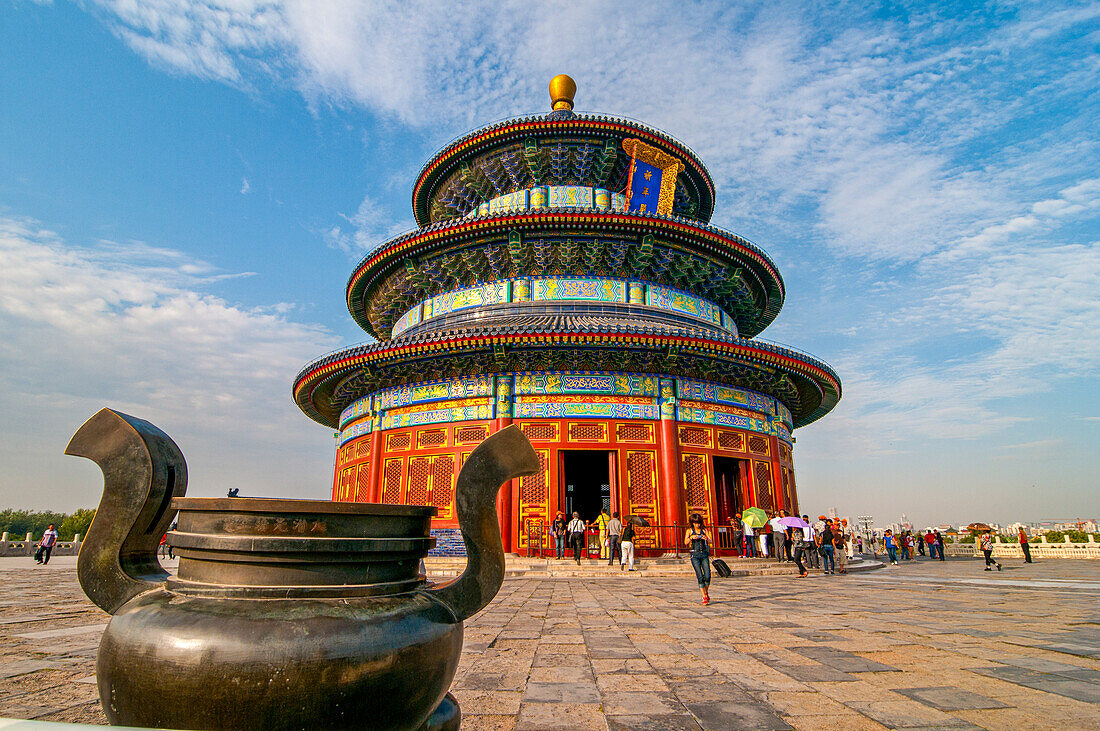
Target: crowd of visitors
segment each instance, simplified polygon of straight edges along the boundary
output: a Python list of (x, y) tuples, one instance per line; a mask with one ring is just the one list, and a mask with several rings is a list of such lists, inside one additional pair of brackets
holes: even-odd
[[(934, 560), (945, 561), (945, 539), (939, 530), (930, 529), (924, 532), (885, 530), (881, 537), (861, 535), (847, 520), (820, 515), (814, 521), (807, 515), (789, 515), (785, 509), (769, 515), (754, 508), (735, 515), (730, 526), (718, 526), (721, 551), (729, 557), (768, 558), (796, 564), (799, 578), (807, 577), (810, 569), (822, 569), (825, 575), (846, 574), (849, 560), (857, 554), (870, 553), (877, 557), (883, 553), (892, 566), (919, 556)], [(557, 513), (550, 530), (558, 560), (564, 558), (567, 544), (572, 547), (574, 560), (579, 564), (585, 555), (595, 557), (597, 539), (600, 557), (612, 565), (618, 562), (621, 570), (635, 571), (636, 517), (621, 521), (618, 513), (604, 509), (595, 520), (587, 522), (575, 511), (569, 521), (561, 511)], [(681, 545), (688, 550), (704, 604), (708, 603), (714, 538), (700, 514), (692, 514)], [(993, 540), (991, 532), (985, 531), (977, 539), (986, 561), (985, 571), (1002, 570), (1002, 565), (992, 558)], [(1021, 529), (1019, 539), (1026, 563), (1031, 563), (1027, 534)]]

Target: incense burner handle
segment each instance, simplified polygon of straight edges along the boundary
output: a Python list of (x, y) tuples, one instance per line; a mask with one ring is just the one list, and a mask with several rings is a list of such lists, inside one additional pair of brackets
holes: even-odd
[(104, 475), (104, 492), (78, 556), (77, 573), (82, 589), (96, 605), (112, 615), (132, 597), (159, 586), (169, 576), (156, 559), (161, 538), (169, 527), (173, 513), (169, 508), (173, 497), (182, 497), (186, 491), (187, 467), (181, 451), (171, 438), (151, 423), (104, 407), (84, 423), (71, 439), (65, 451), (69, 455), (85, 457), (98, 464)]
[(491, 435), (476, 448), (465, 461), (457, 479), (455, 492), (456, 510), (468, 560), (466, 569), (456, 580), (427, 589), (430, 593), (449, 607), (460, 621), (470, 617), (490, 602), (499, 590), (504, 577), (505, 563), (495, 499), (502, 485), (512, 478), (538, 473), (539, 459), (530, 442), (517, 425), (512, 425)]

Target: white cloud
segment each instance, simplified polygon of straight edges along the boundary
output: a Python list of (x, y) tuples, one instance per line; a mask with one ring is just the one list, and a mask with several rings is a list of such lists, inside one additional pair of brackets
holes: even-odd
[[(358, 3), (347, 0), (313, 3), (246, 0), (211, 2), (100, 0), (103, 17), (132, 48), (159, 66), (248, 88), (271, 82), (294, 86), (313, 104), (361, 105), (385, 117), (427, 128), (441, 140), (492, 119), (546, 109), (545, 82), (554, 72), (570, 72), (580, 81), (578, 107), (637, 117), (666, 129), (695, 147), (716, 175), (720, 195), (719, 220), (783, 233), (792, 207), (813, 207), (823, 240), (845, 252), (873, 258), (911, 260), (977, 233), (1011, 208), (1029, 177), (1013, 174), (1032, 154), (1055, 154), (1054, 139), (1040, 146), (1045, 152), (1006, 148), (981, 165), (968, 160), (967, 149), (1030, 113), (1034, 105), (1076, 99), (1095, 86), (1095, 53), (1068, 45), (1097, 15), (1096, 7), (1004, 10), (993, 23), (987, 14), (911, 9), (904, 24), (859, 9), (748, 3), (648, 3), (624, 12), (616, 2), (548, 3), (534, 12), (524, 3)], [(359, 250), (364, 244), (335, 229), (330, 239)], [(1061, 150), (1065, 164), (1080, 164), (1079, 151)]]
[(355, 213), (351, 215), (340, 214), (346, 225), (335, 225), (322, 232), (323, 238), (331, 247), (341, 250), (353, 257), (362, 256), (376, 248), (389, 239), (414, 228), (412, 220), (403, 221), (396, 219), (372, 197), (368, 195), (363, 199)]
[[(83, 420), (105, 405), (154, 421), (179, 442), (191, 467), (192, 494), (218, 494), (226, 483), (243, 487), (244, 494), (301, 494), (305, 477), (314, 497), (326, 497), (327, 431), (308, 421), (296, 408), (290, 393), (292, 379), (302, 365), (333, 348), (338, 342), (321, 327), (288, 320), (284, 308), (245, 308), (202, 291), (219, 278), (208, 264), (192, 261), (179, 252), (140, 245), (105, 244), (92, 248), (76, 248), (31, 221), (0, 218), (0, 411), (8, 416), (0, 425), (0, 463), (24, 467), (0, 472), (0, 502), (6, 505), (28, 502), (56, 507), (94, 504), (98, 496), (91, 472), (60, 454), (67, 440)], [(38, 476), (34, 492), (13, 481)]]

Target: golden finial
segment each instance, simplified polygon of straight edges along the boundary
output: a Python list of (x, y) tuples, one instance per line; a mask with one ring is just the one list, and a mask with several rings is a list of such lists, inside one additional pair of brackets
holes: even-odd
[(573, 100), (577, 88), (576, 83), (571, 77), (565, 74), (559, 74), (550, 81), (549, 90), (553, 110), (572, 110), (574, 105)]

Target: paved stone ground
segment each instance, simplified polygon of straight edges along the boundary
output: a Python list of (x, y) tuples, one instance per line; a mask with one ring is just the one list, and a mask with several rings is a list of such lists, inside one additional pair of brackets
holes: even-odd
[[(1025, 567), (1015, 562), (1002, 573), (984, 573), (978, 560), (951, 560), (946, 563), (919, 561), (860, 575), (799, 578), (776, 576), (714, 580), (711, 606), (702, 607), (690, 576), (646, 579), (508, 579), (492, 605), (467, 624), (465, 650), (453, 689), (463, 708), (465, 729), (876, 729), (881, 728), (1100, 729), (1100, 562), (1050, 561)], [(27, 559), (0, 559), (0, 716), (103, 723), (93, 678), (95, 647), (107, 617), (84, 599), (75, 581), (72, 559), (39, 569)]]

